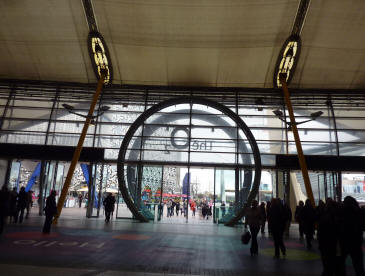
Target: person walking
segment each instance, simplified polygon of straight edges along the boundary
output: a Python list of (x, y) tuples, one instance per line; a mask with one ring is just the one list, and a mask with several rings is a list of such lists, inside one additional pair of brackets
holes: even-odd
[(248, 224), (250, 229), (251, 235), (251, 245), (250, 250), (251, 256), (258, 255), (258, 247), (257, 236), (261, 226), (262, 222), (261, 210), (258, 208), (258, 204), (257, 200), (253, 200), (252, 203), (251, 208), (248, 208), (246, 215), (245, 227), (246, 229)]
[(226, 206), (224, 201), (222, 201), (220, 208), (222, 214), (221, 217), (224, 217), (226, 214)]
[(183, 205), (184, 217), (186, 217), (188, 212), (188, 205), (187, 200), (188, 199), (184, 200)]
[(116, 202), (115, 197), (111, 194), (113, 193), (109, 193), (107, 197), (105, 198), (103, 203), (105, 212), (105, 222), (109, 222), (110, 220), (111, 214), (114, 210), (115, 202)]
[(180, 215), (179, 214), (180, 207), (180, 203), (177, 199), (176, 202), (176, 216)]
[(285, 228), (286, 219), (285, 217), (285, 213), (283, 209), (284, 208), (281, 203), (280, 199), (277, 199), (273, 198), (271, 202), (271, 204), (270, 208), (268, 212), (268, 217), (270, 218), (268, 222), (269, 223), (268, 227), (271, 229), (273, 238), (274, 239), (275, 253), (274, 257), (279, 259), (280, 255), (280, 249), (282, 254), (284, 257), (286, 254), (286, 248), (283, 241), (283, 236)]
[[(25, 187), (21, 187), (20, 191), (18, 195), (17, 204), (17, 209), (16, 214), (17, 212), (17, 217), (16, 221), (20, 220), (19, 221), (19, 223), (22, 223), (23, 221), (24, 213), (27, 206), (28, 198), (28, 196), (26, 192), (25, 191)], [(18, 216), (19, 214), (19, 218)]]
[(163, 217), (164, 207), (164, 202), (162, 199), (159, 205), (158, 204), (159, 218)]
[(261, 227), (260, 225), (261, 230), (261, 234), (264, 234), (265, 232), (265, 226), (267, 217), (265, 205), (265, 202), (261, 202), (259, 209), (260, 209), (261, 221)]
[(190, 207), (192, 211), (192, 216), (195, 216), (196, 209), (196, 205), (194, 201), (192, 201), (190, 205)]
[(315, 212), (313, 207), (309, 199), (305, 200), (305, 204), (301, 213), (301, 215), (303, 222), (303, 231), (305, 235), (307, 245), (307, 249), (311, 249), (312, 247), (312, 242), (315, 230)]
[(317, 233), (319, 249), (320, 250), (323, 269), (322, 276), (342, 275), (346, 275), (345, 268), (345, 260), (341, 248), (341, 239), (343, 231), (343, 224), (340, 205), (336, 202), (331, 200), (327, 200), (322, 214), (319, 218), (318, 223), (318, 229)]
[(343, 225), (344, 229), (342, 239), (342, 245), (343, 257), (345, 260), (347, 256), (351, 256), (353, 266), (357, 276), (361, 275), (361, 276), (365, 275), (364, 269), (363, 256), (362, 243), (363, 245), (363, 238), (364, 222), (365, 218), (362, 212), (356, 199), (350, 196), (345, 196), (343, 203)]
[(31, 190), (30, 189), (27, 193), (27, 199), (26, 214), (25, 218), (28, 219), (30, 211), (33, 205), (33, 191)]
[(78, 196), (78, 200), (79, 208), (81, 208), (83, 199), (83, 195), (80, 193)]
[(271, 201), (267, 201), (266, 204), (266, 212), (267, 218), (268, 230), (268, 234), (271, 235), (272, 235), (271, 227), (270, 218), (271, 220), (270, 215), (270, 211), (269, 213), (271, 206)]
[(47, 197), (46, 202), (44, 209), (45, 215), (45, 220), (42, 232), (45, 234), (49, 234), (51, 229), (52, 220), (55, 215), (57, 214), (56, 197), (56, 191), (51, 191), (50, 195)]
[(174, 216), (175, 208), (176, 204), (174, 200), (172, 199), (170, 200), (171, 202), (170, 216)]
[(295, 214), (295, 219), (298, 223), (299, 229), (300, 238), (303, 238), (304, 235), (303, 226), (302, 211), (304, 207), (304, 203), (301, 199), (296, 207)]
[(282, 206), (284, 206), (285, 222), (285, 232), (284, 232), (286, 237), (289, 237), (291, 221), (292, 221), (292, 212), (289, 205), (286, 203)]
[(171, 200), (168, 200), (166, 206), (167, 204), (167, 217), (170, 217), (171, 215), (171, 210), (172, 204)]
[(9, 202), (10, 200), (9, 206), (9, 210), (10, 222), (17, 223), (18, 216), (17, 213), (17, 200), (18, 196), (17, 189), (15, 186), (10, 193), (10, 197)]
[(2, 187), (2, 188), (0, 191), (0, 235), (2, 234), (5, 226), (7, 217), (9, 214), (10, 199), (10, 195), (6, 184), (5, 183)]

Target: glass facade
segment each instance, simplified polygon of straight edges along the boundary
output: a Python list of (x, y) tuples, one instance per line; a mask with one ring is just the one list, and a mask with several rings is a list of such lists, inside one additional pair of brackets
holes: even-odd
[[(106, 148), (106, 159), (115, 160), (124, 136), (130, 125), (147, 109), (154, 104), (170, 98), (191, 94), (214, 100), (225, 105), (241, 117), (253, 133), (258, 144), (264, 166), (274, 166), (274, 154), (297, 153), (292, 132), (287, 130), (287, 125), (278, 119), (271, 111), (278, 108), (285, 110), (281, 96), (274, 93), (270, 95), (260, 95), (265, 105), (259, 106), (255, 104), (256, 96), (250, 92), (222, 92), (218, 95), (211, 93), (179, 91), (151, 91), (146, 89), (132, 90), (106, 90), (101, 100), (102, 104), (110, 106), (110, 109), (97, 119), (96, 124), (89, 127), (84, 146), (92, 146)], [(93, 91), (87, 88), (78, 89), (69, 87), (18, 85), (20, 86), (0, 85), (1, 136), (0, 143), (19, 143), (76, 146), (85, 118), (67, 112), (61, 105), (65, 103), (72, 104), (77, 112), (87, 114)], [(365, 105), (355, 96), (318, 95), (297, 95), (293, 94), (292, 99), (297, 122), (311, 119), (310, 114), (317, 111), (322, 111), (323, 115), (314, 121), (298, 125), (299, 132), (305, 154), (365, 156)], [(174, 126), (182, 127), (175, 134), (177, 144), (182, 143), (188, 129), (183, 129), (189, 122), (189, 107), (187, 106), (170, 107), (150, 117), (139, 134), (154, 132), (145, 144), (146, 155), (142, 157), (147, 160), (153, 157), (153, 152), (157, 150), (167, 150), (169, 145), (163, 144), (168, 140)], [(191, 132), (192, 138), (198, 141), (203, 132), (209, 130), (216, 141), (216, 151), (221, 153), (221, 161), (233, 162), (225, 159), (225, 153), (234, 150), (235, 145), (224, 137), (235, 135), (230, 129), (234, 124), (209, 107), (196, 105), (191, 118), (193, 125), (197, 125)], [(194, 150), (193, 158), (209, 159), (209, 154), (204, 155), (198, 147), (203, 145), (192, 144), (190, 149)], [(332, 103), (334, 118), (327, 103), (329, 99)], [(206, 148), (210, 145), (211, 140), (205, 140)], [(159, 133), (153, 130), (159, 126), (166, 126), (160, 128)], [(239, 139), (245, 141), (245, 137), (240, 135)], [(159, 120), (163, 113), (165, 118)]]
[[(143, 162), (143, 168), (139, 175), (136, 167), (130, 166), (125, 171), (134, 175), (134, 181), (142, 181), (141, 191), (131, 188), (130, 192), (135, 194), (134, 198), (142, 204), (147, 202), (152, 213), (157, 202), (162, 200), (158, 196), (158, 189), (170, 189), (164, 186), (173, 180), (166, 180), (166, 174), (170, 174), (169, 170), (175, 170), (181, 179), (180, 168), (192, 168), (197, 165), (215, 170), (215, 191), (213, 195), (219, 220), (222, 213), (220, 205), (224, 200), (227, 208), (235, 203), (251, 187), (230, 187), (227, 179), (222, 190), (221, 173), (233, 172), (237, 166), (241, 166), (236, 177), (241, 184), (253, 163), (252, 151), (245, 135), (230, 118), (213, 108), (199, 104), (180, 104), (163, 109), (149, 117), (136, 131), (128, 147), (126, 158), (128, 162)], [(259, 147), (263, 169), (275, 169), (275, 154), (297, 154), (293, 134), (288, 129), (288, 124), (278, 119), (272, 112), (277, 109), (285, 110), (281, 94), (275, 90), (261, 90), (257, 91), (241, 90), (208, 91), (159, 88), (114, 87), (104, 89), (99, 106), (107, 105), (111, 108), (96, 119), (95, 123), (90, 126), (84, 143), (84, 147), (96, 147), (105, 149), (105, 164), (95, 164), (96, 185), (94, 193), (98, 195), (99, 205), (90, 210), (92, 215), (98, 214), (103, 194), (108, 189), (118, 189), (115, 163), (117, 159), (121, 144), (129, 128), (142, 113), (155, 104), (173, 98), (191, 96), (203, 97), (225, 105), (242, 119), (253, 133)], [(13, 84), (1, 83), (0, 88), (0, 112), (1, 116), (0, 131), (0, 143), (76, 146), (85, 118), (69, 113), (61, 104), (72, 104), (77, 112), (86, 115), (95, 88), (86, 86), (74, 86), (59, 84)], [(365, 103), (359, 94), (319, 92), (292, 93), (292, 102), (305, 155), (365, 156)], [(317, 201), (326, 197), (334, 197), (338, 180), (329, 173), (312, 173), (311, 177), (313, 190)], [(47, 163), (44, 169), (47, 175), (44, 185), (44, 197), (48, 192), (48, 188), (61, 189), (63, 179), (68, 171), (68, 164), (54, 160)], [(272, 177), (265, 177), (261, 184), (258, 197), (260, 201), (267, 200), (275, 193), (276, 188)], [(18, 187), (28, 180), (20, 179), (21, 160), (12, 160), (9, 182), (11, 187)], [(117, 196), (116, 217), (132, 217), (119, 193)], [(342, 195), (356, 193), (343, 179)], [(324, 114), (315, 120), (301, 124), (299, 123), (311, 119), (311, 114), (320, 110)], [(152, 181), (147, 175), (157, 168), (161, 175)], [(177, 193), (177, 189), (173, 189), (170, 193)], [(257, 104), (258, 97), (262, 100)]]

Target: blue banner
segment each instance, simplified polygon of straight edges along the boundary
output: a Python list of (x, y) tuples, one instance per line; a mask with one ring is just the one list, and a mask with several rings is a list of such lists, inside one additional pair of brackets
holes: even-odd
[[(89, 191), (92, 188), (90, 184), (89, 166), (90, 165), (84, 164), (82, 164), (80, 165), (84, 175), (85, 180), (88, 186)], [(94, 207), (97, 208), (98, 204), (98, 197), (96, 192), (94, 188), (93, 195), (92, 195), (94, 198)]]
[(27, 192), (31, 189), (34, 184), (36, 180), (39, 176), (41, 171), (41, 162), (39, 162), (36, 166), (27, 184), (25, 188), (26, 193)]
[(190, 193), (190, 173), (186, 173), (184, 177), (183, 182), (182, 194), (187, 195), (191, 194)]

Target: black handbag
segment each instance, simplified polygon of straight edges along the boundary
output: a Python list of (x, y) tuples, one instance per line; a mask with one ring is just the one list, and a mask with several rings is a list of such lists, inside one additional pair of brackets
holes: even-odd
[(245, 231), (241, 236), (241, 240), (242, 244), (248, 244), (251, 238), (251, 235), (249, 231)]

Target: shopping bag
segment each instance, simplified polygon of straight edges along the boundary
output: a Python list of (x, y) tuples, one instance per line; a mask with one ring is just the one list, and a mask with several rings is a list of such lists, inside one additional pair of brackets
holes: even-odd
[(245, 231), (241, 236), (241, 240), (242, 244), (248, 244), (251, 238), (251, 235), (249, 231)]

